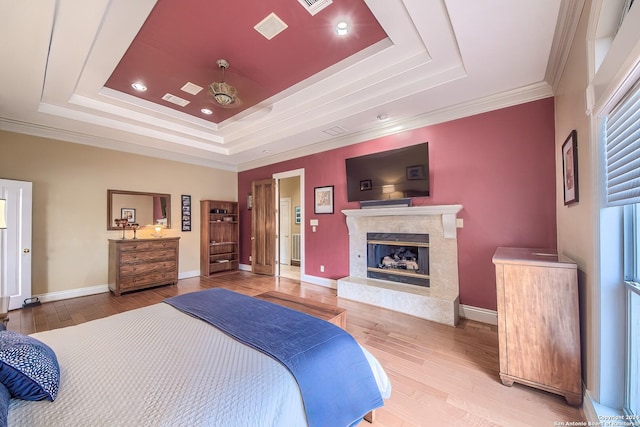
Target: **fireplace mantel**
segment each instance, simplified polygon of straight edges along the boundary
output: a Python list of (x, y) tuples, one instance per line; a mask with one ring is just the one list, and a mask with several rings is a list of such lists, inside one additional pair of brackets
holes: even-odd
[(342, 212), (347, 218), (347, 224), (350, 235), (356, 233), (356, 219), (364, 217), (395, 216), (417, 216), (442, 215), (443, 230), (445, 238), (456, 239), (456, 214), (462, 209), (463, 205), (457, 204), (455, 205), (437, 205), (404, 207), (387, 207), (360, 209), (342, 210)]
[[(349, 276), (337, 280), (338, 297), (354, 300), (454, 326), (458, 321), (459, 298), (458, 258), (456, 228), (456, 215), (462, 209), (462, 205), (434, 205), (430, 206), (400, 207), (385, 207), (349, 210), (343, 210), (349, 231)], [(368, 277), (367, 256), (367, 233), (424, 233), (429, 235), (429, 287), (400, 283)]]

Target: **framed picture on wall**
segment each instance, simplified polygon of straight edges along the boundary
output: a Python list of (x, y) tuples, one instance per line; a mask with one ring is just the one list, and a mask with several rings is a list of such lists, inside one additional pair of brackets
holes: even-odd
[(121, 208), (121, 218), (126, 219), (128, 223), (135, 223), (136, 221), (136, 209), (132, 208)]
[(407, 180), (422, 180), (426, 178), (425, 170), (424, 165), (413, 165), (415, 166), (410, 166), (406, 167), (406, 176)]
[(578, 202), (578, 169), (577, 146), (577, 134), (576, 130), (573, 130), (562, 145), (563, 173), (564, 205), (567, 205)]
[(300, 224), (301, 222), (301, 210), (300, 206), (296, 206), (295, 209), (295, 224)]
[(182, 231), (191, 231), (191, 195), (181, 195), (182, 220)]
[(334, 214), (334, 186), (330, 185), (332, 186), (316, 187), (314, 189), (314, 214)]

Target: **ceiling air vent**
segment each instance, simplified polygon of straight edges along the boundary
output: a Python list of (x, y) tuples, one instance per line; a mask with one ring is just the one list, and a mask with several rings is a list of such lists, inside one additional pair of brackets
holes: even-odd
[(323, 132), (328, 134), (329, 135), (334, 136), (338, 136), (348, 132), (347, 129), (344, 128), (340, 126), (334, 126), (334, 127), (323, 130)]
[(164, 100), (183, 107), (189, 104), (191, 102), (177, 96), (167, 93), (161, 98)]
[(311, 15), (314, 15), (328, 6), (332, 3), (332, 0), (297, 0)]
[(188, 93), (192, 95), (197, 95), (203, 88), (193, 83), (189, 82), (188, 82), (180, 89), (183, 91)]
[(254, 26), (254, 29), (262, 35), (268, 40), (270, 40), (289, 26), (274, 13), (271, 13), (260, 22)]

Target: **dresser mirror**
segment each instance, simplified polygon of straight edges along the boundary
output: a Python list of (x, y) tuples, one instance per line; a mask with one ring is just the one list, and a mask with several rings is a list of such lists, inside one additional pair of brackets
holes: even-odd
[(170, 194), (153, 193), (116, 190), (107, 190), (107, 212), (108, 230), (116, 230), (121, 229), (116, 224), (116, 219), (126, 218), (130, 224), (138, 224), (142, 227), (153, 224), (161, 224), (166, 228), (170, 228), (171, 197)]

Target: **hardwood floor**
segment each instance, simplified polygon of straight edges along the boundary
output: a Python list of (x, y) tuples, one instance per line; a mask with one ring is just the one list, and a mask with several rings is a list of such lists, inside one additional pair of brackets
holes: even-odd
[(116, 297), (108, 293), (43, 304), (39, 306), (10, 312), (7, 329), (28, 334), (77, 324), (159, 302), (170, 296), (215, 287), (222, 287), (249, 295), (275, 290), (338, 306), (347, 309), (347, 330), (381, 362), (391, 380), (393, 390), (384, 407), (377, 410), (375, 423), (370, 424), (363, 421), (359, 426), (392, 426), (396, 427), (419, 426), (554, 426), (554, 422), (585, 421), (580, 409), (568, 406), (562, 397), (516, 384), (512, 387), (506, 387), (499, 381), (498, 340), (496, 327), (462, 319), (458, 326), (454, 328), (368, 305), (337, 298), (334, 290), (289, 279), (254, 275), (247, 272), (233, 272), (206, 278), (193, 278), (182, 280), (175, 286), (167, 286), (126, 294)]

